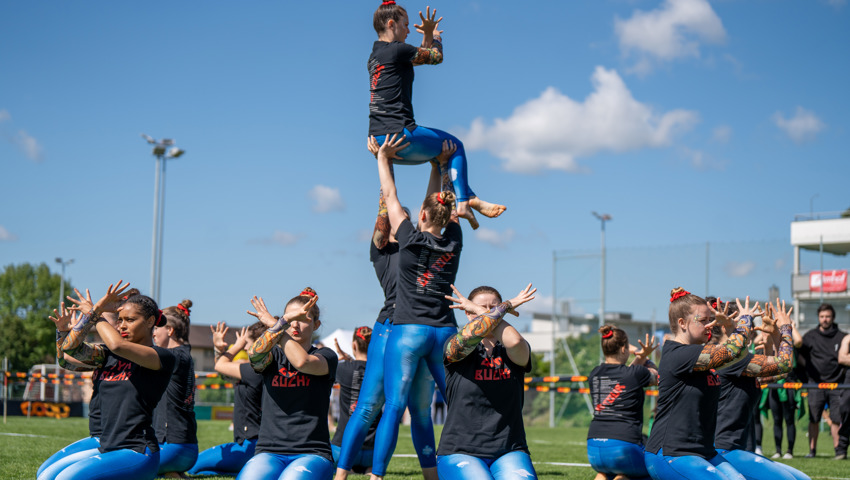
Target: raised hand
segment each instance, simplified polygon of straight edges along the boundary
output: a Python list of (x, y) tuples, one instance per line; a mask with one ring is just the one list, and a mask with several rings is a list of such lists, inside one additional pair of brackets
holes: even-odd
[(123, 299), (123, 294), (130, 285), (129, 282), (122, 285), (123, 280), (119, 280), (118, 284), (111, 284), (108, 288), (106, 295), (100, 299), (94, 307), (98, 313), (109, 312), (117, 312)]
[(786, 306), (784, 301), (782, 301), (780, 306), (780, 301), (777, 297), (775, 310), (776, 316), (776, 326), (781, 327), (785, 325), (792, 325), (792, 321), (790, 315), (793, 310), (793, 306), (789, 306), (786, 311)]
[(456, 297), (453, 297), (449, 295), (445, 295), (444, 298), (457, 304), (458, 305), (450, 305), (450, 309), (460, 309), (473, 315), (479, 315), (485, 313), (489, 309), (476, 304), (461, 294), (457, 288), (453, 285), (449, 285)]
[(352, 360), (352, 357), (342, 350), (338, 342), (338, 339), (335, 338), (334, 341), (336, 351), (338, 355), (342, 360), (347, 362)]
[(70, 308), (65, 308), (64, 304), (60, 305), (61, 311), (60, 313), (57, 309), (53, 309), (53, 316), (47, 317), (54, 322), (57, 331), (62, 332), (67, 332), (71, 330), (71, 322), (74, 311)]
[(437, 163), (442, 166), (445, 165), (456, 151), (458, 146), (451, 140), (444, 140), (443, 143), (441, 152), (436, 158)]
[(313, 295), (308, 302), (300, 306), (301, 307), (289, 316), (285, 313), (282, 318), (287, 323), (297, 319), (301, 319), (312, 320), (312, 317), (310, 315), (310, 311), (316, 304), (318, 300), (318, 295)]
[(398, 152), (406, 148), (410, 145), (410, 142), (402, 143), (406, 139), (405, 135), (394, 134), (392, 135), (386, 135), (383, 144), (379, 146), (378, 156), (382, 155), (389, 160), (398, 159), (402, 159), (402, 157), (398, 156)]
[(210, 328), (212, 333), (212, 339), (215, 350), (222, 352), (226, 350), (228, 346), (227, 342), (225, 340), (225, 336), (229, 329), (224, 322), (218, 322), (215, 327), (210, 324)]
[(706, 304), (715, 317), (715, 320), (705, 325), (705, 328), (711, 328), (719, 324), (726, 332), (730, 332), (734, 330), (734, 318), (729, 315), (729, 302), (724, 303), (722, 311), (715, 308), (708, 302)]
[(86, 291), (85, 298), (83, 295), (77, 288), (74, 288), (74, 292), (77, 296), (77, 299), (70, 296), (65, 297), (74, 304), (70, 309), (76, 311), (87, 313), (91, 311), (94, 307), (89, 290), (87, 288)]
[(262, 298), (255, 296), (251, 300), (251, 304), (257, 312), (247, 311), (248, 314), (255, 317), (266, 326), (270, 328), (274, 326), (278, 322), (273, 315), (270, 314)]
[(745, 304), (742, 306), (740, 299), (736, 298), (736, 302), (738, 307), (738, 313), (735, 318), (746, 315), (753, 317), (761, 316), (763, 313), (758, 302), (757, 301), (751, 309), (750, 304), (749, 305), (750, 299), (748, 295), (745, 299)]
[(762, 332), (766, 334), (772, 334), (776, 329), (776, 318), (774, 317), (775, 311), (772, 305), (768, 302), (765, 306), (765, 309), (762, 315), (762, 325), (753, 328), (756, 330)]
[(250, 340), (249, 334), (247, 325), (245, 326), (235, 332), (236, 338), (235, 346), (239, 347), (240, 350), (245, 348), (248, 344)]
[(509, 311), (516, 316), (519, 316), (519, 314), (515, 309), (521, 305), (530, 301), (534, 299), (534, 295), (538, 289), (532, 288), (532, 284), (530, 282), (517, 296), (510, 300), (512, 307), (513, 308)]
[(648, 358), (657, 347), (656, 342), (655, 344), (656, 339), (654, 335), (646, 334), (646, 339), (644, 344), (639, 338), (638, 342), (642, 349), (634, 352), (635, 356), (643, 358)]
[(377, 159), (378, 152), (380, 148), (380, 145), (377, 140), (374, 136), (370, 135), (367, 140), (367, 148)]
[(436, 9), (434, 9), (432, 13), (430, 6), (426, 6), (426, 15), (423, 15), (421, 11), (419, 13), (420, 19), (422, 23), (414, 26), (416, 30), (424, 35), (429, 35), (438, 36), (443, 32), (437, 30), (439, 24), (443, 19), (442, 15), (439, 19), (435, 20), (436, 14)]

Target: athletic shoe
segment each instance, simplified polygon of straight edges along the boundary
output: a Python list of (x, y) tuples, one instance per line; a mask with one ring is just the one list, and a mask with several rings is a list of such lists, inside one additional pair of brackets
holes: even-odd
[(842, 454), (837, 454), (834, 458), (834, 460), (846, 460), (847, 458), (847, 454), (845, 453), (840, 453)]
[(777, 459), (781, 458), (782, 454), (779, 452), (777, 452), (770, 457), (773, 459)]
[(757, 455), (763, 456), (763, 452), (762, 448), (757, 446), (756, 448), (755, 446), (755, 452), (753, 452)]
[(816, 457), (816, 453), (815, 451), (811, 451), (803, 458), (814, 458)]
[(792, 454), (789, 451), (782, 456), (783, 459), (792, 459), (794, 458)]

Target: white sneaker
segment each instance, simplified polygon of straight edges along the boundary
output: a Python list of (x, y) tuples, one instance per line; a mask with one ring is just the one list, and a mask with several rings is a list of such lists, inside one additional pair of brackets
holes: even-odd
[(786, 452), (782, 457), (784, 459), (792, 459), (794, 458), (792, 454), (790, 452)]
[(763, 455), (763, 452), (761, 447), (755, 447), (755, 452), (753, 452), (757, 455)]
[(782, 455), (778, 452), (771, 456), (772, 459), (778, 459), (782, 457)]

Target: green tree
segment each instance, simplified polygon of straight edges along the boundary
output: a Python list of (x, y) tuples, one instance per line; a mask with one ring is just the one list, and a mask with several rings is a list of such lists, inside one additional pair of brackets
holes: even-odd
[[(23, 371), (38, 363), (50, 363), (55, 361), (55, 327), (48, 317), (59, 304), (60, 275), (51, 273), (47, 265), (43, 263), (37, 266), (25, 263), (20, 265), (7, 265), (0, 276), (0, 333), (0, 356), (8, 356), (10, 370)], [(65, 281), (65, 293), (74, 292), (67, 280)]]

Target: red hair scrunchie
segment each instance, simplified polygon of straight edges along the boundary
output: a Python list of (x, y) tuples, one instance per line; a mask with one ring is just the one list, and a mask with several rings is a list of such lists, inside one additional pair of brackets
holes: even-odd
[(711, 307), (716, 310), (721, 304), (722, 302), (720, 298), (718, 298), (713, 302), (711, 303)]
[(167, 320), (162, 310), (158, 310), (158, 315), (156, 323), (155, 321), (155, 326), (158, 327), (163, 327), (167, 324)]
[(394, 5), (397, 3), (393, 0), (387, 0), (382, 2), (382, 6), (389, 5)]
[(188, 317), (190, 316), (190, 312), (188, 308), (185, 306), (181, 304), (177, 305), (176, 308), (180, 310)]
[(690, 292), (683, 290), (684, 291), (677, 292), (672, 295), (670, 301), (671, 303), (676, 300), (687, 295), (690, 295)]
[(300, 292), (299, 296), (303, 296), (316, 297), (316, 293), (311, 291), (306, 290), (302, 290), (304, 291)]
[(361, 327), (357, 329), (355, 333), (357, 337), (365, 341), (366, 340), (364, 332), (364, 330), (369, 327)]
[(444, 205), (446, 204), (444, 199), (443, 198), (441, 193), (439, 193), (437, 197), (438, 202), (442, 205)]
[(613, 330), (609, 330), (609, 331), (602, 335), (602, 337), (603, 339), (607, 339), (613, 337), (614, 333)]

